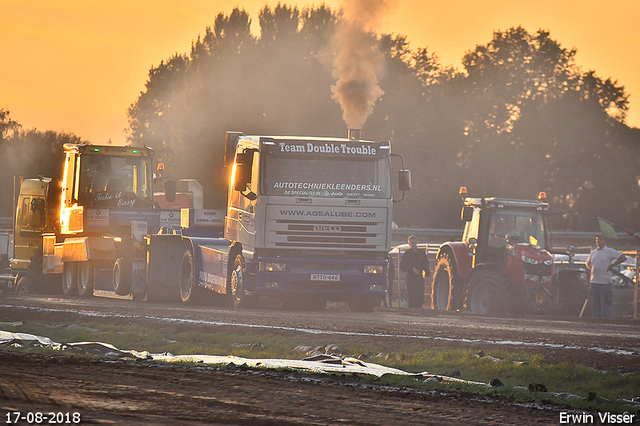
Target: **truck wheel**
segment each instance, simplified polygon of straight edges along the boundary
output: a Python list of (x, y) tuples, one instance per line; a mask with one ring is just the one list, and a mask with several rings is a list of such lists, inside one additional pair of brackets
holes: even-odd
[(113, 268), (112, 279), (112, 283), (114, 292), (118, 295), (123, 296), (130, 294), (131, 290), (131, 285), (130, 272), (126, 267), (124, 258), (121, 257), (116, 259)]
[(77, 266), (77, 274), (78, 294), (82, 297), (89, 297), (93, 295), (94, 268), (90, 261), (86, 261), (82, 262), (79, 262)]
[(353, 298), (349, 300), (349, 307), (352, 312), (367, 312), (365, 313), (373, 312), (376, 300), (375, 298), (371, 297), (362, 297), (357, 298)]
[(483, 313), (500, 311), (503, 303), (505, 294), (508, 290), (507, 286), (503, 277), (490, 271), (481, 271), (473, 275), (470, 280), (466, 300), (466, 305), (472, 312)]
[(232, 302), (234, 308), (249, 308), (255, 306), (257, 300), (247, 295), (245, 285), (245, 275), (246, 271), (245, 264), (242, 254), (238, 254), (235, 259), (233, 264), (233, 268), (229, 277), (229, 282), (228, 284), (229, 292)]
[(181, 301), (186, 304), (190, 304), (194, 303), (195, 298), (194, 294), (197, 290), (197, 286), (195, 282), (195, 269), (193, 254), (191, 250), (187, 250), (184, 254), (182, 259), (180, 273), (180, 284), (179, 282), (180, 297)]
[(28, 276), (24, 276), (19, 279), (15, 290), (15, 294), (19, 296), (24, 297), (28, 296), (32, 293), (31, 286), (31, 281), (29, 277)]
[(432, 307), (436, 310), (443, 310), (458, 309), (462, 307), (462, 301), (460, 295), (462, 292), (462, 281), (456, 271), (456, 265), (454, 260), (450, 258), (448, 254), (443, 254), (439, 259), (435, 269), (432, 290)]
[(63, 294), (66, 296), (71, 296), (77, 294), (78, 289), (77, 284), (77, 266), (76, 262), (65, 262), (63, 266), (62, 280), (63, 288)]

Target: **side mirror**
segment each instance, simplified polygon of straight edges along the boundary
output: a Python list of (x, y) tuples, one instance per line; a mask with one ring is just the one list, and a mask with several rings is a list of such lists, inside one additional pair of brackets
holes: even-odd
[(175, 202), (176, 196), (176, 181), (172, 180), (167, 180), (164, 184), (164, 189), (166, 200), (171, 203)]
[(461, 215), (461, 220), (465, 222), (469, 222), (472, 220), (473, 214), (473, 208), (469, 206), (465, 206), (462, 208)]
[(402, 191), (407, 191), (411, 189), (411, 174), (410, 170), (399, 170), (398, 175), (399, 189)]
[(240, 132), (227, 131), (225, 137), (225, 149), (224, 166), (226, 167), (233, 162), (233, 158), (235, 153), (239, 137), (244, 133)]
[(249, 193), (242, 193), (242, 195), (246, 198), (251, 201), (253, 201), (257, 199), (257, 194), (251, 191), (247, 192)]

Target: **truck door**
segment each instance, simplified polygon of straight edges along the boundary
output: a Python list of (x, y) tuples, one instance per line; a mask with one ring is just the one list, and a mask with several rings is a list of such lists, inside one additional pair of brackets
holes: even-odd
[(227, 236), (228, 239), (241, 242), (245, 248), (251, 248), (255, 247), (255, 211), (259, 187), (259, 166), (260, 156), (258, 151), (253, 149), (245, 149), (236, 155), (236, 163), (234, 181), (229, 200), (230, 204), (228, 215)]
[(42, 242), (42, 233), (46, 224), (46, 206), (44, 197), (28, 195), (21, 195), (19, 201), (16, 216), (16, 227), (14, 237), (14, 257), (21, 262), (25, 262), (29, 261), (35, 250), (41, 246)]
[(68, 152), (65, 159), (63, 182), (62, 183), (62, 210), (60, 214), (60, 232), (63, 234), (79, 233), (83, 231), (83, 216), (84, 208), (82, 205), (78, 205), (80, 189), (79, 175), (80, 169), (80, 154), (73, 152)]

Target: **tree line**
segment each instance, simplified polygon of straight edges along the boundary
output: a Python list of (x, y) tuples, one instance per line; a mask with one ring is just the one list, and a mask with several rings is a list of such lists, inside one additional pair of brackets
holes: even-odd
[(72, 133), (49, 131), (40, 131), (36, 129), (25, 130), (18, 121), (12, 118), (9, 109), (3, 107), (0, 112), (0, 217), (12, 217), (14, 205), (12, 199), (19, 189), (19, 178), (29, 178), (41, 176), (54, 177), (62, 177), (62, 168), (64, 156), (63, 147), (64, 143), (88, 143)]
[[(597, 216), (629, 228), (640, 229), (639, 201), (640, 189), (640, 130), (626, 125), (629, 96), (617, 81), (583, 70), (575, 61), (577, 50), (565, 48), (545, 30), (530, 32), (520, 26), (494, 32), (488, 41), (464, 53), (461, 69), (442, 66), (436, 54), (425, 48), (412, 49), (405, 35), (372, 33), (384, 63), (378, 82), (382, 93), (362, 128), (363, 139), (391, 140), (393, 152), (403, 155), (413, 178), (413, 188), (394, 209), (394, 221), (405, 227), (460, 228), (458, 187), (467, 186), (469, 195), (532, 199), (544, 190), (553, 211), (566, 211), (565, 219), (554, 222), (555, 229), (597, 230)], [(151, 68), (143, 91), (128, 109), (128, 143), (153, 147), (173, 177), (196, 178), (205, 188), (206, 208), (225, 208), (228, 171), (223, 165), (225, 130), (233, 130), (251, 134), (319, 136), (347, 136), (341, 108), (332, 98), (333, 74), (331, 40), (338, 24), (344, 19), (343, 13), (324, 4), (300, 8), (279, 3), (275, 8), (264, 6), (258, 14), (260, 36), (250, 33), (251, 16), (241, 7), (217, 15), (212, 25), (193, 41), (187, 54), (175, 54)], [(12, 129), (7, 110), (3, 110), (0, 155), (29, 134)], [(52, 142), (39, 133), (45, 152)], [(48, 173), (43, 166), (36, 174)], [(55, 135), (63, 139), (74, 135)]]

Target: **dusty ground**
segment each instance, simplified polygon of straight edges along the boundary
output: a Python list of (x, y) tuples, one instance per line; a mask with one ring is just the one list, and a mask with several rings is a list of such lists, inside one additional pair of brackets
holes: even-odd
[(7, 412), (79, 412), (83, 424), (102, 423), (124, 425), (189, 424), (254, 425), (389, 425), (460, 424), (477, 425), (506, 424), (521, 425), (528, 424), (557, 425), (559, 417), (558, 408), (531, 408), (499, 400), (479, 400), (469, 396), (433, 394), (365, 386), (339, 378), (307, 377), (281, 372), (266, 372), (229, 367), (223, 368), (201, 368), (118, 361), (107, 362), (58, 356), (22, 355), (0, 352), (0, 410), (4, 420)]
[[(123, 425), (158, 424), (204, 424), (321, 425), (464, 424), (473, 425), (496, 424), (558, 424), (563, 407), (556, 405), (524, 405), (501, 399), (380, 387), (355, 378), (299, 375), (294, 373), (256, 370), (233, 367), (216, 368), (160, 365), (143, 361), (105, 361), (65, 356), (23, 355), (0, 350), (0, 422), (11, 412), (79, 412), (83, 424), (102, 423)], [(352, 333), (363, 338), (406, 345), (427, 345), (434, 349), (460, 348), (482, 350), (503, 346), (512, 351), (522, 350), (539, 352), (557, 361), (579, 362), (596, 368), (640, 371), (640, 336), (638, 323), (631, 321), (598, 322), (540, 318), (494, 318), (453, 314), (442, 315), (426, 310), (412, 311), (380, 310), (371, 314), (353, 314), (337, 310), (310, 314), (265, 310), (237, 312), (221, 309), (161, 306), (124, 301), (44, 299), (7, 299), (0, 302), (0, 321), (30, 320), (71, 322), (88, 316), (110, 322), (140, 322), (151, 327), (165, 321), (188, 319), (180, 326), (205, 330), (223, 327), (261, 326), (273, 332), (299, 334), (302, 340), (310, 331), (327, 333)], [(603, 350), (591, 350), (595, 345)]]

